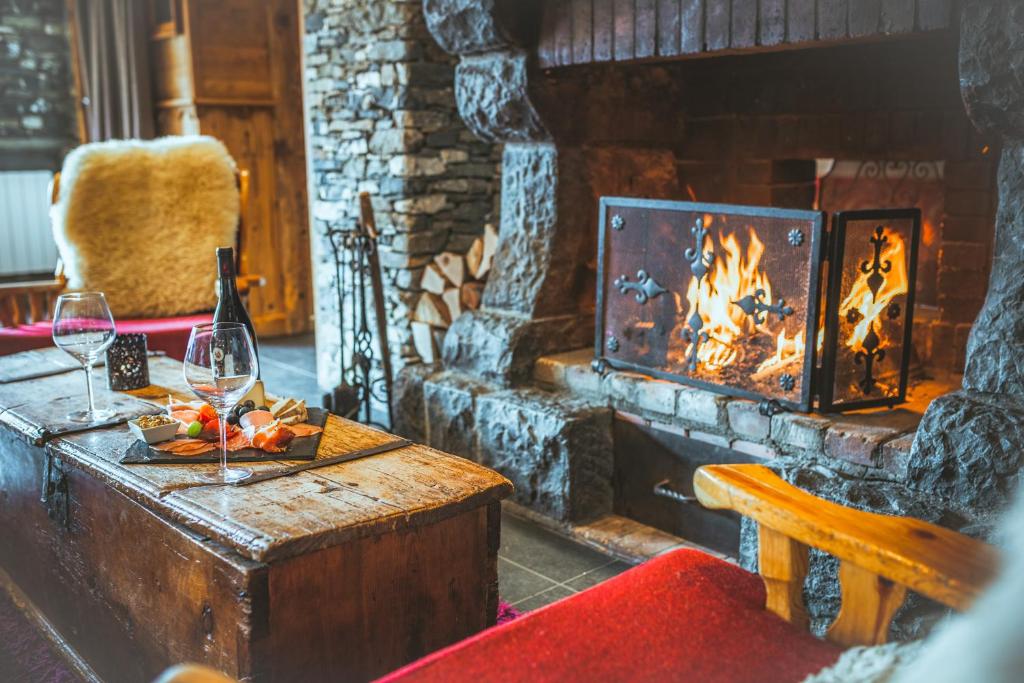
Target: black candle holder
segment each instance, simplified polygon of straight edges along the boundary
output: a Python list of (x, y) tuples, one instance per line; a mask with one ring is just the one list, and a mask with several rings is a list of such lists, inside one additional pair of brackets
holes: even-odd
[(144, 388), (150, 384), (148, 364), (147, 334), (118, 334), (106, 353), (107, 384), (110, 390), (121, 391)]

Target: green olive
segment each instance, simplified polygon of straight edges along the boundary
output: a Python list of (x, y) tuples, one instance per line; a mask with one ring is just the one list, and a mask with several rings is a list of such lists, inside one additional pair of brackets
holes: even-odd
[(201, 432), (203, 428), (203, 424), (198, 421), (194, 421), (189, 425), (187, 433), (189, 437), (194, 438), (198, 437)]

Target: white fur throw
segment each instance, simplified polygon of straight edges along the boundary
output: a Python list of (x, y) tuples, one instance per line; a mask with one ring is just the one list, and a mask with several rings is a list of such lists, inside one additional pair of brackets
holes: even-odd
[(215, 248), (235, 245), (239, 211), (235, 163), (221, 142), (206, 136), (165, 137), (150, 141), (129, 140), (84, 144), (67, 155), (61, 175), (59, 197), (52, 210), (53, 231), (70, 289), (104, 291), (115, 317), (165, 317), (212, 310), (216, 302), (214, 287), (217, 273)]
[(907, 666), (918, 655), (922, 645), (922, 640), (909, 643), (890, 643), (885, 645), (870, 647), (854, 647), (844, 652), (834, 664), (804, 679), (803, 683), (890, 683), (898, 672)]
[(895, 680), (899, 683), (1019, 683), (1024, 680), (1024, 488), (1018, 488), (1016, 503), (1002, 520), (1000, 542), (1003, 552), (1002, 564), (998, 577), (968, 612), (950, 618), (927, 638), (919, 657), (911, 666), (901, 670)]

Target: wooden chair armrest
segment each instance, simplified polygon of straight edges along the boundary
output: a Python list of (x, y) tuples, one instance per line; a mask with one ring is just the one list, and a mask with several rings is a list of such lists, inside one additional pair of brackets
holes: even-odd
[[(795, 623), (803, 622), (801, 591), (806, 569), (806, 546), (818, 548), (839, 558), (843, 609), (829, 634), (831, 639), (846, 645), (885, 641), (889, 620), (903, 599), (903, 586), (960, 611), (968, 607), (986, 587), (997, 571), (999, 556), (994, 546), (921, 520), (858, 511), (819, 498), (789, 484), (762, 465), (709, 465), (697, 469), (693, 483), (698, 500), (709, 509), (731, 509), (758, 522), (761, 545), (758, 555), (769, 594), (769, 609)], [(873, 619), (868, 636), (849, 625), (856, 610), (860, 621)], [(899, 584), (896, 591), (889, 582)]]
[(66, 284), (62, 279), (53, 279), (42, 281), (27, 281), (4, 283), (0, 284), (0, 297), (12, 296), (30, 294), (46, 294), (59, 293), (65, 288)]
[(61, 274), (50, 280), (13, 282), (0, 284), (0, 327), (15, 327), (22, 324), (39, 322), (48, 318), (52, 310), (53, 300), (66, 288), (66, 281)]

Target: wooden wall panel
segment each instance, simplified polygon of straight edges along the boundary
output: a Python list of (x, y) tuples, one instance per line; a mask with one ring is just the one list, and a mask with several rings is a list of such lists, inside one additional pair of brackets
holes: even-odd
[(923, 30), (931, 30), (943, 28), (950, 24), (953, 6), (953, 0), (917, 0), (918, 29)]
[(555, 19), (558, 29), (555, 34), (555, 41), (554, 48), (556, 61), (560, 64), (573, 64), (573, 16), (571, 3), (564, 1), (555, 4), (557, 15)]
[(914, 27), (915, 13), (915, 0), (882, 0), (881, 15), (881, 33), (898, 33), (911, 31)]
[(616, 61), (631, 60), (634, 56), (634, 37), (635, 9), (634, 0), (613, 0), (613, 53)]
[(708, 51), (725, 49), (730, 46), (730, 23), (731, 5), (729, 0), (710, 0), (705, 3), (705, 46)]
[(634, 47), (636, 59), (652, 57), (656, 54), (657, 40), (657, 13), (656, 0), (635, 0), (635, 43)]
[(593, 5), (591, 0), (572, 0), (573, 50), (573, 63), (587, 63), (593, 59)]
[(680, 19), (681, 28), (680, 51), (684, 54), (698, 53), (704, 51), (704, 0), (681, 0)]
[(801, 42), (813, 40), (816, 34), (816, 5), (815, 0), (787, 0), (787, 42)]
[(788, 44), (829, 43), (870, 36), (913, 31), (929, 31), (948, 28), (953, 20), (953, 0), (545, 0), (537, 54), (542, 67), (652, 58), (656, 56), (670, 58), (720, 50), (751, 50)]
[(275, 0), (270, 46), (273, 57), (271, 64), (271, 79), (275, 86), (276, 104), (274, 109), (275, 203), (275, 224), (273, 229), (282, 248), (275, 256), (281, 268), (281, 279), (275, 293), (281, 298), (276, 307), (270, 307), (265, 299), (254, 301), (269, 312), (283, 315), (285, 333), (296, 333), (311, 329), (313, 306), (309, 214), (303, 93), (302, 53), (299, 4), (291, 0)]
[(881, 7), (881, 0), (857, 0), (850, 4), (849, 17), (849, 32), (851, 36), (866, 36), (878, 32)]
[(758, 31), (758, 0), (731, 0), (730, 35), (730, 47), (735, 48), (748, 48), (757, 45)]
[(670, 56), (680, 54), (680, 0), (658, 0), (657, 9), (657, 50), (659, 55)]
[(249, 104), (256, 102), (274, 102), (274, 85), (268, 77), (271, 67), (271, 12), (274, 2), (253, 3), (249, 0), (189, 0), (187, 7), (192, 49), (192, 66), (195, 82), (195, 94), (198, 102), (237, 101)]
[(817, 35), (820, 40), (833, 40), (847, 37), (847, 23), (848, 5), (847, 0), (818, 0), (817, 7), (818, 30)]
[(592, 11), (593, 29), (593, 58), (595, 62), (608, 61), (613, 58), (614, 30), (614, 15), (613, 0), (592, 0), (593, 7)]
[(786, 0), (759, 0), (758, 9), (759, 45), (772, 46), (782, 44), (786, 39)]

